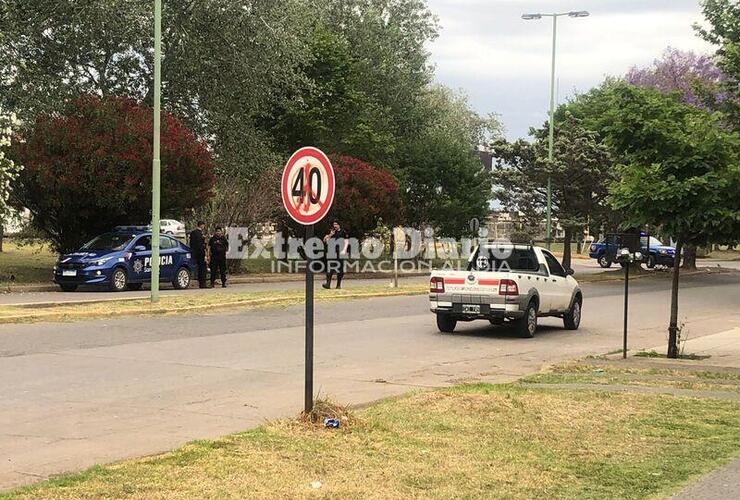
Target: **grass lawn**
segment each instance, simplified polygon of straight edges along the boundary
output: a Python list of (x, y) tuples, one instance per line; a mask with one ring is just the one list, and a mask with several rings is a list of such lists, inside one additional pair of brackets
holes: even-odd
[(618, 364), (594, 362), (594, 364), (582, 363), (565, 363), (553, 366), (547, 372), (535, 374), (524, 378), (520, 382), (527, 383), (552, 384), (571, 384), (622, 385), (640, 387), (663, 387), (694, 390), (699, 391), (717, 391), (740, 392), (740, 372), (730, 371), (725, 372), (713, 370), (693, 370), (689, 371), (648, 363), (642, 366), (623, 367)]
[(3, 252), (0, 252), (0, 284), (9, 283), (11, 275), (15, 276), (15, 283), (50, 283), (52, 279), (52, 269), (58, 256), (51, 251), (47, 245), (35, 244), (22, 245), (7, 239), (3, 243)]
[(628, 498), (665, 497), (698, 475), (722, 465), (740, 453), (740, 403), (735, 401), (559, 388), (552, 378), (552, 389), (534, 388), (518, 383), (502, 385), (476, 384), (414, 394), (381, 402), (349, 415), (341, 429), (327, 429), (298, 418), (274, 422), (250, 431), (214, 440), (194, 442), (170, 453), (93, 468), (6, 494), (4, 498), (183, 498), (527, 498)]
[[(193, 313), (234, 308), (264, 307), (271, 306), (287, 306), (304, 302), (304, 289), (295, 290), (251, 292), (237, 292), (225, 294), (187, 294), (161, 296), (159, 304), (153, 305), (146, 299), (140, 299), (70, 304), (61, 304), (49, 307), (0, 306), (0, 324), (5, 323), (48, 321), (67, 321), (132, 315)], [(376, 285), (337, 290), (325, 290), (317, 286), (315, 293), (315, 301), (327, 301), (405, 295), (420, 295), (428, 293), (428, 284), (401, 285), (397, 288), (391, 288), (386, 285)]]

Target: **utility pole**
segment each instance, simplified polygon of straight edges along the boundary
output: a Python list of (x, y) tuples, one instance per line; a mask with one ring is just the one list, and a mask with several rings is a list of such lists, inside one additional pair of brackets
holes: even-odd
[(162, 0), (154, 0), (154, 95), (153, 140), (152, 187), (152, 213), (151, 228), (152, 232), (151, 245), (151, 302), (156, 304), (159, 300), (160, 254), (160, 111), (161, 89), (161, 22)]

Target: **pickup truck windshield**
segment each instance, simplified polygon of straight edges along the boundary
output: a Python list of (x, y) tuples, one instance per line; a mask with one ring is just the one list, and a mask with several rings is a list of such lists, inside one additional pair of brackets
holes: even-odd
[[(496, 271), (500, 272), (513, 271), (524, 271), (535, 272), (539, 270), (539, 265), (534, 250), (530, 249), (482, 247), (477, 250), (470, 261), (468, 266), (468, 270), (481, 271)], [(509, 255), (504, 258), (500, 258), (507, 254)]]

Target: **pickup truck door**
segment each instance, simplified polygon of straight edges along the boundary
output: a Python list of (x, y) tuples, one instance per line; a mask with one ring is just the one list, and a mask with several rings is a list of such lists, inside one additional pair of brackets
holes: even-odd
[(567, 274), (565, 270), (551, 253), (545, 250), (542, 250), (550, 275), (547, 282), (549, 286), (548, 289), (551, 296), (550, 310), (555, 310), (562, 311), (569, 308), (572, 291), (572, 288), (567, 279)]

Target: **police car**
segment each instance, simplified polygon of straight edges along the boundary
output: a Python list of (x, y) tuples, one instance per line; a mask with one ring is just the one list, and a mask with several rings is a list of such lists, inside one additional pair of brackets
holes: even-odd
[[(150, 228), (138, 226), (118, 226), (111, 232), (102, 234), (85, 244), (77, 252), (61, 256), (54, 267), (54, 281), (64, 291), (70, 292), (75, 290), (81, 285), (103, 285), (113, 291), (136, 290), (141, 289), (144, 283), (150, 282), (152, 257), (151, 244), (152, 234)], [(160, 235), (160, 282), (170, 281), (176, 289), (188, 289), (195, 265), (188, 247), (174, 238), (166, 235)]]

